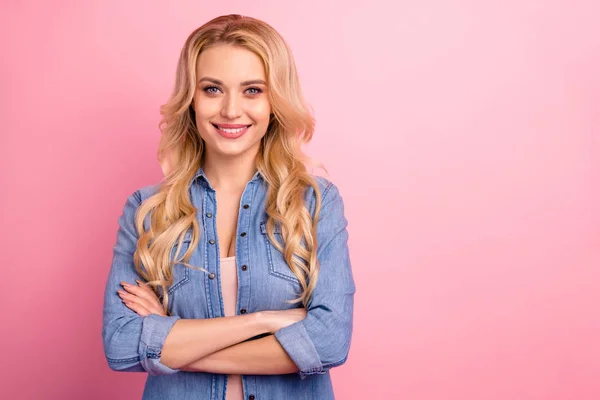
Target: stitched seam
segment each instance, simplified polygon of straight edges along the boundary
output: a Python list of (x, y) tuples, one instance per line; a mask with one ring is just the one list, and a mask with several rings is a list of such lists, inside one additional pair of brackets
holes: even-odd
[[(189, 267), (184, 266), (183, 274), (183, 278), (177, 282), (168, 289), (168, 293), (171, 294), (180, 287), (189, 281)], [(183, 254), (188, 249), (191, 242), (191, 232), (190, 234), (186, 234), (186, 238), (185, 236), (182, 243), (182, 249), (184, 249)], [(173, 275), (175, 271), (175, 266), (178, 264), (173, 264)], [(177, 242), (173, 248), (174, 250), (178, 248)], [(186, 245), (187, 243), (187, 249)]]
[(330, 190), (333, 186), (333, 183), (330, 181), (329, 180), (328, 184), (324, 190), (323, 189), (322, 196), (322, 201), (323, 203), (325, 199)]
[[(208, 264), (209, 256), (208, 258), (209, 248), (208, 240), (206, 240), (207, 236), (206, 208), (207, 204), (207, 192), (205, 188), (202, 188), (202, 233), (204, 234), (203, 238), (201, 242), (204, 246), (204, 270), (209, 271)], [(204, 275), (205, 295), (207, 306), (207, 311), (210, 318), (214, 317), (213, 308), (211, 298), (212, 298), (210, 284), (209, 273)]]
[(140, 361), (140, 357), (138, 356), (136, 357), (129, 358), (123, 359), (116, 359), (108, 357), (106, 357), (107, 361), (114, 363), (121, 363), (138, 362)]
[[(293, 283), (297, 285), (300, 285), (299, 281), (296, 277), (292, 277), (282, 273), (275, 270), (272, 254), (272, 249), (273, 247), (269, 240), (268, 236), (264, 233), (263, 235), (267, 248), (267, 255), (269, 263), (269, 273), (274, 276), (284, 279)], [(261, 221), (261, 232), (264, 232), (266, 232), (265, 223)]]
[(168, 289), (168, 293), (171, 294), (180, 287), (188, 282), (189, 282), (189, 269), (186, 267), (184, 267), (184, 277), (179, 281), (173, 285)]
[(323, 366), (324, 370), (326, 367), (327, 369), (341, 365), (347, 361), (348, 357), (348, 355), (341, 360), (336, 362), (332, 362), (327, 364), (324, 364)]

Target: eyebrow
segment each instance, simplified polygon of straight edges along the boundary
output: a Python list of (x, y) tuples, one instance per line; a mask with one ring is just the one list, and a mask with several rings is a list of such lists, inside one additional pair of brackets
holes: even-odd
[[(259, 79), (252, 79), (254, 80), (249, 80), (241, 82), (239, 86), (246, 86), (254, 84), (261, 84), (266, 85), (266, 81)], [(199, 83), (205, 81), (211, 82), (219, 85), (223, 85), (223, 82), (217, 79), (208, 77), (203, 77), (197, 82)]]

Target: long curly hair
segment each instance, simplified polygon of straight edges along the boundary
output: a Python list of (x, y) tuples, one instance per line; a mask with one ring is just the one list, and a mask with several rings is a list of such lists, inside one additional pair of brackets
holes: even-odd
[[(139, 238), (134, 256), (134, 262), (137, 272), (158, 295), (167, 314), (168, 307), (168, 288), (173, 282), (173, 264), (180, 263), (193, 268), (188, 262), (201, 237), (196, 209), (191, 202), (188, 191), (193, 178), (202, 164), (205, 147), (195, 124), (195, 115), (192, 103), (196, 85), (196, 65), (200, 53), (209, 46), (222, 43), (244, 47), (259, 56), (265, 68), (272, 116), (256, 159), (256, 166), (268, 186), (265, 208), (268, 217), (266, 225), (268, 238), (275, 248), (283, 254), (285, 260), (299, 281), (302, 291), (292, 303), (302, 302), (305, 307), (317, 283), (319, 265), (316, 254), (317, 248), (316, 231), (321, 205), (321, 194), (315, 178), (307, 171), (307, 164), (315, 164), (301, 151), (301, 146), (312, 139), (315, 121), (303, 98), (293, 55), (287, 44), (277, 31), (265, 22), (247, 16), (228, 15), (215, 18), (193, 31), (187, 39), (181, 51), (177, 67), (174, 89), (167, 103), (159, 108), (162, 116), (159, 126), (161, 136), (157, 156), (165, 175), (156, 193), (144, 201), (137, 211), (135, 223)], [(185, 253), (171, 261), (171, 253), (176, 242), (180, 247), (185, 234), (191, 227), (192, 233), (191, 244)], [(313, 188), (316, 197), (314, 217), (305, 205), (305, 194), (309, 187)], [(274, 238), (275, 225), (281, 226), (283, 244)], [(144, 230), (144, 221), (150, 213), (150, 228)]]

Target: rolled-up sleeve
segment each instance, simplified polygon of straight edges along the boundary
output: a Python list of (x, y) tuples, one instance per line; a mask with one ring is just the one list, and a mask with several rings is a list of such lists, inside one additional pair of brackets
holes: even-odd
[(326, 373), (331, 368), (343, 364), (348, 358), (352, 333), (355, 284), (353, 278), (348, 246), (347, 221), (344, 214), (344, 204), (336, 186), (330, 183), (323, 192), (323, 199), (319, 222), (317, 226), (317, 255), (320, 265), (320, 269), (316, 286), (307, 307), (307, 317), (303, 320), (276, 331), (275, 336), (284, 349), (297, 366), (302, 379), (309, 375)]
[(161, 316), (154, 314), (142, 317), (124, 305), (118, 295), (117, 290), (122, 288), (121, 282), (127, 282), (135, 285), (135, 279), (141, 279), (135, 268), (133, 257), (138, 238), (134, 225), (135, 214), (141, 202), (141, 196), (139, 190), (128, 197), (122, 213), (118, 221), (119, 226), (116, 243), (113, 250), (113, 258), (105, 289), (104, 297), (102, 335), (104, 350), (109, 367), (113, 370), (118, 371), (141, 372), (145, 371), (152, 375), (164, 375), (176, 373), (179, 369), (171, 369), (160, 362), (161, 351), (165, 340), (173, 325), (181, 317), (175, 316)]

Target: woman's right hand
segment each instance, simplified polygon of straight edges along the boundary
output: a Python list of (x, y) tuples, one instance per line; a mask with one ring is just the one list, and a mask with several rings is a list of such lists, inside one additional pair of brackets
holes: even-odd
[(303, 308), (297, 308), (285, 310), (269, 310), (260, 312), (263, 318), (270, 333), (273, 333), (278, 330), (293, 324), (302, 320), (306, 317), (307, 313), (306, 309), (302, 307)]

